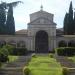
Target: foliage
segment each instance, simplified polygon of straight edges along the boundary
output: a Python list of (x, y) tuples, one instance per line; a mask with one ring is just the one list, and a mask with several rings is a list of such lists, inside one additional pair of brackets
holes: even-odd
[(5, 34), (6, 30), (5, 32), (5, 25), (6, 17), (5, 6), (4, 5), (6, 4), (2, 3), (0, 5), (0, 34)]
[(11, 5), (8, 10), (7, 21), (6, 22), (7, 30), (7, 34), (11, 34), (9, 35), (14, 34), (15, 34), (15, 24), (13, 14), (13, 7)]
[(10, 55), (7, 57), (9, 58), (9, 62), (13, 62), (17, 60), (18, 58), (18, 56), (14, 56)]
[(24, 67), (23, 71), (24, 75), (30, 75), (30, 69), (28, 67)]
[(1, 69), (2, 64), (0, 61), (0, 67)]
[(6, 45), (3, 46), (4, 48), (8, 50), (10, 56), (13, 52), (14, 47), (11, 45), (6, 44)]
[(68, 75), (69, 73), (69, 69), (67, 67), (63, 67), (62, 71), (63, 75)]
[(50, 58), (53, 58), (54, 56), (51, 52), (49, 55)]
[(67, 43), (66, 42), (62, 40), (62, 41), (59, 42), (59, 47), (66, 47), (67, 45)]
[(68, 59), (72, 60), (75, 64), (75, 56), (71, 56), (73, 57), (68, 57)]
[(75, 33), (75, 12), (74, 15), (74, 21), (73, 19), (74, 23), (73, 21), (74, 31), (74, 35)]
[(64, 21), (64, 25), (63, 30), (64, 28), (64, 34), (69, 34), (67, 33), (68, 31), (68, 22), (69, 24), (68, 20), (69, 14), (67, 12), (65, 15)]
[(75, 31), (74, 21), (73, 16), (73, 12), (72, 1), (71, 1), (69, 9), (69, 13), (66, 13), (64, 20), (64, 34), (71, 35), (75, 33), (74, 31)]
[(14, 48), (13, 51), (12, 55), (26, 55), (28, 51), (27, 52), (27, 48)]
[(75, 47), (75, 41), (71, 40), (68, 44), (68, 47)]
[[(14, 23), (14, 17), (13, 17), (13, 7), (16, 7), (19, 3), (23, 3), (21, 1), (16, 1), (16, 2), (6, 3), (6, 2), (2, 2), (2, 3), (0, 3), (0, 34), (14, 34), (15, 33), (15, 23)], [(8, 10), (8, 15), (6, 14), (6, 10)], [(10, 31), (9, 31), (9, 28), (10, 28)], [(7, 15), (7, 18), (6, 18)], [(9, 15), (9, 14), (11, 14)], [(10, 33), (9, 33), (10, 32)]]
[(32, 57), (36, 57), (36, 54), (34, 53), (33, 52)]
[(75, 55), (75, 48), (73, 47), (59, 47), (61, 48), (56, 48), (55, 50), (59, 56), (71, 56)]
[(0, 51), (0, 62), (5, 62), (9, 61), (8, 57), (9, 53), (7, 49), (5, 48), (1, 48)]

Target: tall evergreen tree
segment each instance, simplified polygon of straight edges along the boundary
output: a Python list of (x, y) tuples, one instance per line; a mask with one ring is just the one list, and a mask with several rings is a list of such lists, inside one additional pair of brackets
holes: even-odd
[(74, 28), (73, 26), (74, 33), (75, 35), (75, 14), (74, 12), (74, 17), (73, 24)]
[[(14, 17), (13, 16), (9, 16), (13, 18), (11, 19), (10, 20), (12, 20), (12, 23), (11, 22), (7, 23), (9, 21), (9, 19), (7, 19), (7, 22), (6, 22), (6, 10), (7, 8), (10, 8), (8, 9), (8, 13), (9, 13), (8, 15), (10, 14), (13, 15), (13, 7), (16, 7), (19, 3), (23, 3), (21, 1), (16, 1), (17, 2), (5, 3), (5, 2), (3, 2), (0, 4), (0, 34), (8, 34), (9, 32), (8, 31), (9, 30), (7, 24), (11, 24), (11, 26), (8, 26), (11, 27), (10, 29), (13, 31), (13, 34), (14, 34), (15, 27), (14, 26), (16, 24), (14, 23)], [(10, 18), (7, 16), (8, 18)], [(12, 26), (13, 23), (13, 26)], [(11, 33), (11, 30), (10, 33)], [(7, 24), (6, 24), (7, 23)]]
[(13, 14), (13, 9), (12, 5), (11, 5), (8, 10), (7, 19), (6, 23), (7, 29), (7, 34), (15, 34), (15, 24)]
[(6, 24), (7, 34), (11, 35), (10, 34), (12, 35), (15, 34), (15, 24), (13, 14), (13, 7), (16, 7), (19, 3), (23, 3), (20, 1), (15, 1), (17, 2), (7, 3), (7, 7), (9, 8), (8, 11)]
[(6, 33), (5, 29), (6, 31), (5, 27), (6, 17), (5, 7), (6, 9), (5, 4), (6, 3), (1, 3), (0, 6), (0, 34), (5, 34)]
[(72, 1), (71, 1), (69, 9), (69, 22), (68, 26), (69, 30), (68, 28), (68, 34), (71, 35), (72, 35), (74, 31), (73, 28), (73, 12)]
[(64, 22), (64, 34), (71, 35), (75, 34), (74, 33), (74, 25), (73, 21), (74, 23), (73, 18), (73, 12), (72, 1), (71, 1), (69, 9), (69, 13), (65, 15)]
[(64, 34), (67, 34), (68, 30), (68, 22), (69, 24), (68, 20), (69, 14), (67, 12), (64, 19), (64, 25), (63, 30), (64, 28)]

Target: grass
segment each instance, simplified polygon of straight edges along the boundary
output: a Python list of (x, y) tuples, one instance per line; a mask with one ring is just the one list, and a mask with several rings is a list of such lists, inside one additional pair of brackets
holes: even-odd
[(68, 57), (68, 59), (71, 59), (75, 64), (75, 56), (71, 57)]
[(60, 64), (55, 60), (57, 59), (51, 58), (48, 56), (36, 56), (38, 57), (33, 57), (30, 62), (28, 66), (28, 67), (31, 71), (31, 74), (34, 75), (62, 75), (62, 70)]
[(9, 62), (13, 62), (17, 60), (18, 58), (18, 56), (10, 56), (12, 55), (8, 56), (9, 60)]

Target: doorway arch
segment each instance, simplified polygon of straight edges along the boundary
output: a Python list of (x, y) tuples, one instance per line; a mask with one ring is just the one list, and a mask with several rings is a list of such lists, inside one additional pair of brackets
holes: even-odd
[(37, 32), (35, 38), (35, 49), (37, 53), (48, 53), (48, 36), (47, 32), (46, 32), (42, 30), (41, 30)]

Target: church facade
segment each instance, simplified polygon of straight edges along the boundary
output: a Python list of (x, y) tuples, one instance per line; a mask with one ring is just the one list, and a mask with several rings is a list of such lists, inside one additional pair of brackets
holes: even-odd
[(75, 36), (70, 36), (66, 35), (64, 36), (62, 31), (60, 29), (59, 32), (56, 28), (56, 23), (52, 20), (54, 20), (54, 15), (45, 11), (44, 12), (42, 8), (40, 11), (30, 14), (30, 23), (28, 23), (28, 27), (27, 30), (22, 30), (16, 31), (16, 34), (14, 35), (0, 35), (0, 44), (5, 44), (5, 43), (7, 44), (11, 44), (15, 46), (16, 47), (26, 47), (29, 51), (41, 53), (51, 52), (55, 49), (53, 48), (57, 48), (58, 47), (60, 42), (63, 41), (68, 47), (69, 42), (73, 41), (75, 40)]

